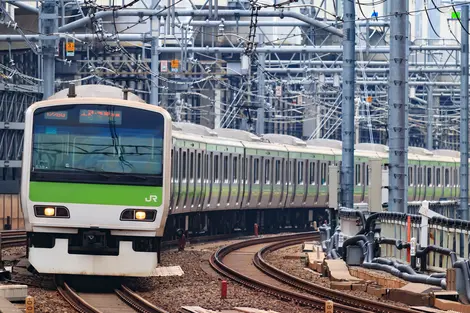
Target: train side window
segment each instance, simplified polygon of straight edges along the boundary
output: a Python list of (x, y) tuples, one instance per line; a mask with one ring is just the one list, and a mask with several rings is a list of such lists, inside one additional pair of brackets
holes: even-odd
[(408, 169), (408, 184), (409, 186), (413, 186), (413, 169), (414, 168), (410, 167)]
[(259, 184), (259, 168), (260, 170), (259, 163), (259, 158), (255, 158), (254, 161), (253, 179), (253, 181), (255, 184)]
[(190, 180), (193, 180), (194, 178), (194, 152), (190, 152), (189, 169), (189, 176)]
[(309, 162), (309, 182), (311, 185), (315, 185), (315, 161), (311, 162)]
[(238, 158), (236, 155), (233, 159), (233, 168), (232, 166), (233, 174), (233, 182), (236, 183), (238, 182)]
[(219, 181), (219, 155), (214, 155), (214, 182), (218, 183)]
[(270, 159), (266, 159), (265, 162), (265, 171), (264, 173), (265, 179), (264, 183), (269, 185), (270, 183), (271, 168), (271, 164)]
[(366, 165), (365, 178), (366, 176), (366, 185), (368, 186), (370, 185), (370, 181), (369, 177), (370, 173), (369, 172), (370, 170), (369, 165)]
[(276, 160), (275, 163), (275, 183), (279, 185), (281, 184), (281, 174), (280, 176), (281, 168), (281, 162), (280, 160)]
[(422, 169), (420, 166), (418, 169), (418, 185), (422, 185), (423, 180), (422, 179)]
[(322, 162), (321, 165), (321, 183), (322, 185), (326, 185), (327, 184), (326, 180), (327, 172), (327, 164), (324, 162)]
[(223, 172), (224, 178), (223, 176), (224, 183), (228, 183), (229, 167), (229, 156), (224, 156), (223, 167)]
[(459, 179), (460, 181), (459, 171), (458, 169), (454, 169), (454, 178), (455, 186), (459, 186)]
[(199, 153), (197, 155), (197, 163), (196, 167), (197, 166), (196, 170), (197, 172), (196, 177), (199, 182), (201, 179), (201, 175), (202, 159), (202, 155), (203, 154)]
[(182, 178), (181, 176), (182, 181), (186, 180), (187, 176), (187, 168), (186, 164), (187, 158), (187, 152), (185, 151), (183, 151), (182, 156)]
[(242, 174), (241, 180), (242, 178), (242, 183), (246, 183), (246, 159), (244, 156), (242, 159), (242, 171), (241, 176)]
[(204, 175), (204, 179), (207, 180), (209, 179), (209, 155), (206, 154), (205, 157)]
[(448, 186), (449, 188), (450, 184), (449, 169), (447, 168), (445, 169), (444, 178), (444, 183), (447, 188)]
[(437, 186), (441, 186), (441, 170), (442, 169), (438, 168), (436, 170), (436, 184)]
[(355, 167), (355, 184), (356, 186), (360, 186), (361, 185), (360, 176), (360, 164), (356, 164)]
[(427, 186), (432, 186), (432, 171), (431, 167), (427, 167), (426, 174), (427, 172), (426, 176)]
[(174, 172), (173, 174), (174, 182), (178, 182), (179, 180), (179, 154), (177, 150), (174, 150), (173, 161), (173, 168)]
[(303, 185), (304, 183), (304, 161), (298, 161), (297, 166), (297, 178), (298, 178), (297, 182), (299, 185)]

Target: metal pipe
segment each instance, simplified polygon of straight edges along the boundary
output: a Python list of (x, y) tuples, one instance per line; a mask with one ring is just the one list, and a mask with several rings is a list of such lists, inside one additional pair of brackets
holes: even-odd
[(469, 10), (468, 5), (463, 5), (461, 9), (462, 16), (461, 21), (462, 25), (461, 36), (461, 47), (462, 45), (461, 54), (461, 81), (460, 104), (460, 211), (460, 218), (464, 220), (468, 220), (468, 160), (469, 153), (468, 150), (469, 149), (468, 134), (468, 112), (469, 108), (468, 97), (468, 85), (469, 81), (468, 77), (469, 73), (468, 69), (469, 65), (469, 35), (467, 31), (469, 28)]
[(24, 3), (24, 0), (4, 0), (5, 2), (22, 9), (24, 9), (32, 13), (39, 14), (39, 9), (37, 9), (37, 8)]
[[(307, 73), (305, 72), (322, 73), (326, 74), (329, 73), (333, 74), (336, 73), (340, 73), (344, 70), (340, 68), (300, 68), (286, 68), (278, 67), (274, 68), (270, 67), (271, 68), (266, 68), (266, 72), (273, 73)], [(434, 67), (428, 68), (420, 67), (410, 68), (409, 71), (411, 73), (461, 73), (461, 67), (444, 68)], [(389, 73), (390, 69), (388, 68), (365, 68), (363, 69), (359, 68), (355, 68), (355, 72), (362, 73)]]
[[(341, 37), (343, 36), (342, 31), (333, 26), (317, 20), (308, 17), (302, 14), (290, 11), (264, 11), (262, 10), (258, 12), (258, 16), (262, 17), (266, 16), (271, 17), (290, 17), (306, 23), (312, 26), (320, 28), (325, 31)], [(114, 11), (116, 17), (123, 16), (152, 16), (156, 15), (158, 16), (169, 15), (165, 10), (157, 10), (143, 9), (141, 10), (122, 10)], [(70, 32), (75, 29), (90, 23), (91, 19), (87, 16), (59, 28), (59, 32)], [(218, 10), (218, 16), (251, 16), (252, 12), (249, 10)], [(180, 16), (194, 16), (192, 17), (200, 16), (204, 17), (211, 13), (207, 10), (181, 10), (174, 14)], [(100, 11), (95, 14), (95, 19), (106, 18), (113, 15), (113, 11)]]
[(407, 102), (405, 98), (407, 97), (406, 92), (406, 41), (407, 28), (406, 19), (406, 0), (394, 0), (391, 5), (392, 10), (390, 36), (390, 62), (389, 101), (389, 208), (391, 212), (405, 212), (404, 200), (405, 180), (405, 155), (406, 151), (405, 142), (405, 128), (406, 108)]
[[(159, 81), (158, 77), (159, 73), (159, 46), (160, 24), (160, 17), (154, 17), (154, 15), (151, 19), (151, 72), (152, 70), (151, 77), (150, 104), (158, 106), (159, 100)], [(151, 1), (154, 7), (159, 2), (156, 0)]]
[(343, 143), (342, 148), (341, 183), (342, 206), (352, 210), (354, 203), (354, 124), (355, 104), (354, 100), (355, 86), (355, 12), (355, 3), (351, 0), (343, 2), (344, 15), (343, 56), (344, 61), (342, 75), (343, 79), (342, 106), (342, 139)]

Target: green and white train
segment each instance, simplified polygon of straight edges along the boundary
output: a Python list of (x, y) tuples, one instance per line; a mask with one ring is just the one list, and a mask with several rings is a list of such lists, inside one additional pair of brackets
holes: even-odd
[[(212, 130), (202, 126), (186, 123), (171, 123), (170, 116), (164, 109), (146, 104), (130, 92), (127, 100), (123, 100), (123, 91), (115, 87), (96, 85), (77, 86), (75, 97), (67, 97), (67, 89), (59, 92), (46, 101), (35, 103), (26, 112), (21, 198), (28, 238), (28, 258), (37, 271), (45, 273), (123, 276), (150, 276), (159, 262), (160, 242), (165, 230), (171, 235), (177, 227), (196, 232), (226, 223), (229, 228), (244, 228), (253, 227), (245, 216), (252, 215), (261, 226), (273, 226), (279, 221), (271, 215), (284, 216), (290, 212), (300, 213), (298, 221), (307, 224), (315, 219), (315, 210), (328, 208), (331, 204), (330, 185), (338, 181), (329, 177), (329, 166), (341, 164), (341, 141), (315, 140), (306, 142), (290, 136), (269, 134), (260, 137), (244, 131), (229, 129)], [(459, 188), (459, 152), (444, 150), (431, 151), (409, 147), (409, 201), (449, 199), (457, 199)], [(369, 188), (373, 177), (381, 177), (388, 160), (388, 147), (375, 144), (357, 144), (355, 154), (355, 176), (354, 199), (356, 203), (369, 202)], [(373, 160), (377, 161), (381, 166), (370, 166)]]
[(171, 134), (171, 118), (166, 110), (147, 104), (134, 95), (128, 94), (128, 100), (123, 100), (123, 92), (115, 87), (90, 85), (78, 87), (71, 95), (64, 90), (43, 101), (31, 105), (26, 111), (21, 190), (21, 201), (28, 238), (28, 259), (39, 273), (123, 276), (150, 276), (159, 262), (160, 243), (168, 213), (169, 201)]

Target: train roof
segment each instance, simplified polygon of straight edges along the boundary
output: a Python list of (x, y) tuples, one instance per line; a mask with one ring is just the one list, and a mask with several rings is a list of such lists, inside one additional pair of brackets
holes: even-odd
[(317, 147), (326, 147), (335, 149), (342, 150), (342, 142), (337, 140), (327, 139), (311, 139), (306, 142), (308, 146)]
[[(101, 85), (98, 84), (94, 85), (83, 85), (75, 86), (75, 90), (76, 98), (94, 98), (92, 97), (100, 98), (123, 99), (124, 93), (123, 89), (117, 87), (106, 85)], [(68, 98), (69, 88), (65, 88), (49, 97), (48, 100), (55, 100)], [(141, 102), (145, 103), (145, 101), (133, 93), (128, 92), (128, 100), (133, 101)]]
[(307, 143), (304, 141), (296, 137), (288, 135), (278, 134), (265, 134), (261, 137), (265, 140), (272, 143), (285, 144), (283, 145), (299, 146), (306, 147)]
[(217, 133), (213, 130), (205, 126), (191, 123), (183, 122), (174, 122), (173, 121), (172, 126), (173, 131), (177, 131), (181, 132), (185, 134), (190, 134), (202, 136), (208, 136), (217, 137)]

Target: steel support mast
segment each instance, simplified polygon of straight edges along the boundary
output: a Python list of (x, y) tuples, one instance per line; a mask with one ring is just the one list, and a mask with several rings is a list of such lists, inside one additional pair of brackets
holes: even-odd
[(391, 1), (390, 38), (390, 60), (389, 93), (388, 103), (389, 105), (389, 211), (400, 212), (406, 212), (404, 197), (405, 196), (406, 180), (405, 166), (406, 162), (406, 141), (405, 137), (406, 123), (406, 107), (407, 103), (406, 98), (406, 67), (407, 13), (406, 0), (395, 0)]
[(257, 91), (258, 98), (257, 105), (258, 103), (257, 113), (256, 134), (260, 135), (264, 134), (265, 130), (265, 101), (265, 61), (266, 58), (264, 53), (259, 53), (258, 56), (257, 79), (258, 83), (258, 93)]
[[(158, 106), (159, 102), (159, 66), (159, 48), (160, 26), (160, 16), (152, 16), (150, 25), (151, 25), (150, 33), (151, 37), (151, 73), (150, 104)], [(158, 4), (158, 0), (152, 0), (152, 8), (155, 9)]]
[(460, 182), (460, 218), (464, 220), (468, 220), (468, 166), (469, 146), (468, 129), (469, 131), (468, 116), (469, 104), (468, 99), (469, 69), (469, 35), (467, 32), (469, 29), (469, 9), (468, 5), (463, 5), (461, 9), (461, 20), (462, 24), (461, 37), (461, 80), (460, 103)]
[(343, 55), (343, 82), (342, 87), (343, 91), (342, 96), (342, 152), (341, 179), (341, 203), (343, 207), (349, 208), (353, 208), (354, 200), (354, 136), (354, 107), (355, 103), (354, 99), (355, 93), (355, 4), (353, 0), (343, 0), (344, 16)]
[(55, 59), (58, 46), (58, 36), (53, 34), (58, 34), (58, 2), (55, 0), (44, 0), (42, 4), (39, 16), (40, 41), (42, 61), (43, 98), (46, 99), (55, 93)]

